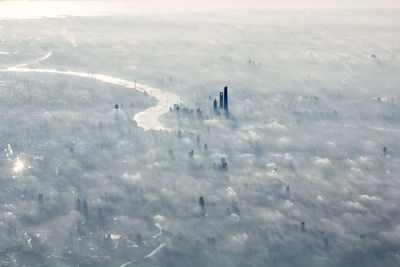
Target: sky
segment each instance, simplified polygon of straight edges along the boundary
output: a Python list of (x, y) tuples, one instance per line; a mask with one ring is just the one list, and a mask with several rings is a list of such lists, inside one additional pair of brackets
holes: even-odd
[(178, 0), (158, 1), (160, 0), (138, 1), (121, 1), (117, 0), (113, 1), (47, 1), (0, 1), (0, 18), (9, 18), (13, 17), (26, 18), (54, 17), (67, 16), (85, 16), (108, 15), (129, 15), (152, 14), (194, 13), (209, 12), (237, 12), (269, 10), (279, 9), (284, 10), (311, 10), (326, 9), (330, 10), (335, 9), (396, 9), (400, 8), (398, 1), (392, 0), (377, 1), (373, 0), (342, 1), (324, 0), (320, 1), (314, 0), (295, 1), (291, 0), (278, 1), (274, 0), (254, 0), (246, 1), (240, 0), (236, 1), (218, 0), (214, 1), (206, 0), (205, 1), (195, 0), (188, 1)]

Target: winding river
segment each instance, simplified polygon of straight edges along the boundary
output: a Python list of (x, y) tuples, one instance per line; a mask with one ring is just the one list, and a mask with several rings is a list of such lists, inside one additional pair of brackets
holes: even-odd
[(0, 72), (26, 72), (47, 73), (63, 75), (67, 75), (86, 78), (98, 80), (106, 83), (113, 84), (137, 90), (157, 99), (157, 104), (141, 112), (135, 114), (132, 119), (137, 123), (137, 126), (147, 130), (155, 130), (157, 131), (162, 130), (171, 131), (171, 129), (163, 125), (159, 120), (160, 116), (168, 112), (170, 107), (177, 103), (181, 102), (181, 101), (178, 95), (155, 88), (148, 85), (135, 82), (119, 78), (101, 74), (90, 73), (70, 71), (62, 71), (54, 69), (36, 69), (26, 68), (27, 65), (41, 61), (42, 61), (50, 57), (52, 53), (50, 52), (45, 56), (28, 63), (21, 64), (17, 66), (4, 69), (0, 69)]

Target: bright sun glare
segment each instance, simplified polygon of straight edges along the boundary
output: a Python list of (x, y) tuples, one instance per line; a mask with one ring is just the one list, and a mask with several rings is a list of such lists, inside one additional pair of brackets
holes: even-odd
[(15, 160), (13, 169), (15, 173), (18, 173), (24, 170), (24, 162), (22, 161), (17, 157), (17, 159)]

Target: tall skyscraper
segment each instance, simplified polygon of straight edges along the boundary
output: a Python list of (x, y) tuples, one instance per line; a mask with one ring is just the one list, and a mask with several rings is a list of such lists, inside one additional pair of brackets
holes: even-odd
[(218, 100), (214, 99), (213, 104), (214, 112), (217, 112), (217, 107), (218, 103), (217, 105), (217, 101)]
[(227, 113), (228, 111), (228, 97), (227, 86), (225, 86), (224, 89), (224, 109)]
[(41, 193), (38, 194), (38, 199), (39, 205), (43, 205), (43, 194)]
[(204, 197), (202, 196), (200, 196), (199, 201), (199, 205), (201, 209), (201, 210), (203, 217), (206, 213), (205, 208), (205, 204)]
[(220, 108), (223, 108), (224, 107), (223, 100), (223, 92), (220, 92), (220, 103), (219, 101), (220, 105)]
[(84, 198), (82, 206), (82, 211), (84, 215), (84, 216), (87, 220), (88, 216), (88, 204), (86, 198)]
[(76, 202), (76, 210), (80, 212), (82, 211), (81, 201), (79, 197), (78, 198)]

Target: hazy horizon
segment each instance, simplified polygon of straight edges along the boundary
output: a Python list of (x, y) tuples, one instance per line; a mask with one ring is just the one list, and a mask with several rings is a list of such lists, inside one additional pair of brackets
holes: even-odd
[(180, 14), (214, 12), (240, 12), (278, 10), (302, 10), (306, 11), (317, 10), (373, 9), (400, 9), (400, 3), (394, 0), (376, 1), (377, 0), (361, 1), (362, 0), (355, 1), (309, 0), (303, 1), (285, 0), (281, 1), (273, 0), (252, 0), (248, 1), (240, 0), (236, 1), (220, 0), (213, 1), (207, 0), (203, 1), (197, 0), (185, 1), (181, 0), (163, 1), (157, 0), (135, 1), (111, 0), (52, 0), (0, 0), (0, 7), (1, 9), (0, 18), (35, 18), (48, 17), (71, 16), (103, 16), (157, 14)]

